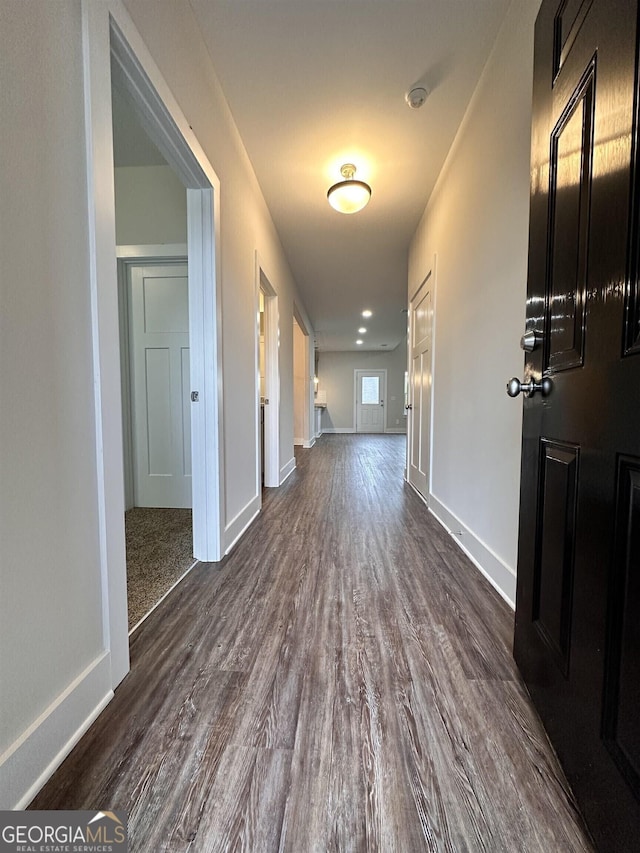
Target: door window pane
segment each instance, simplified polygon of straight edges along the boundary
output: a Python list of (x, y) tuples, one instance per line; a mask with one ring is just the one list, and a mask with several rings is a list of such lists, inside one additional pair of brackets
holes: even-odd
[(379, 405), (379, 376), (362, 376), (362, 404)]

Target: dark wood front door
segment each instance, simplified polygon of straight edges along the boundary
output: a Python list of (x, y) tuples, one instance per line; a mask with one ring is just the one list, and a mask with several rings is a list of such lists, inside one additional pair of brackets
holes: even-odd
[(637, 0), (544, 0), (536, 25), (532, 144), (531, 205), (527, 324), (532, 351), (525, 356), (525, 379), (548, 387), (524, 398), (523, 444), (515, 656), (600, 850), (640, 851), (640, 289), (638, 276), (639, 222), (637, 35)]

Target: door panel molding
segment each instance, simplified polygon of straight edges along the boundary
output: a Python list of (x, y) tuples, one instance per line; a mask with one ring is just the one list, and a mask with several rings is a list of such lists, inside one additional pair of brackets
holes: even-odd
[(620, 456), (618, 460), (615, 551), (614, 558), (615, 574), (612, 582), (607, 624), (607, 646), (603, 720), (603, 735), (608, 749), (638, 799), (640, 799), (640, 724), (638, 720), (638, 695), (640, 676), (638, 620), (640, 613), (640, 457)]
[(546, 367), (554, 372), (581, 366), (584, 361), (584, 349), (588, 256), (588, 237), (593, 158), (593, 121), (595, 74), (595, 56), (589, 64), (551, 134), (551, 150), (549, 204), (549, 228), (547, 269), (546, 328)]
[(542, 438), (540, 445), (540, 499), (537, 517), (537, 548), (532, 619), (565, 677), (569, 670), (572, 604), (579, 467), (579, 446)]
[(570, 52), (579, 30), (591, 6), (592, 0), (563, 0), (556, 14), (554, 25), (554, 65), (553, 69), (554, 83)]
[(623, 356), (632, 355), (640, 353), (640, 135), (638, 131), (640, 127), (640, 69), (636, 68), (636, 75), (633, 125), (635, 130), (632, 143), (631, 186), (631, 215), (629, 220), (627, 273), (625, 285), (625, 305), (623, 335)]

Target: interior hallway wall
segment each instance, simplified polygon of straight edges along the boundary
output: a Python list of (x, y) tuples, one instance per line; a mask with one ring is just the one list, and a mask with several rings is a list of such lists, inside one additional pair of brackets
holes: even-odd
[(129, 166), (115, 168), (116, 240), (118, 245), (187, 244), (187, 213), (186, 190), (169, 165)]
[(67, 741), (110, 692), (110, 669), (104, 646), (96, 462), (96, 439), (90, 293), (88, 283), (89, 256), (80, 4), (74, 2), (38, 3), (0, 2), (0, 187), (0, 263), (3, 271), (0, 292), (0, 614), (0, 808), (13, 808)]
[(459, 540), (510, 601), (515, 601), (522, 409), (521, 399), (508, 399), (504, 388), (509, 377), (522, 375), (523, 356), (518, 343), (524, 330), (528, 245), (530, 134), (534, 23), (540, 0), (514, 0), (509, 10), (450, 153), (410, 247), (409, 268), (409, 299), (415, 292), (437, 256), (433, 396), (433, 455), (430, 507), (447, 526), (463, 531)]
[(407, 366), (406, 338), (391, 352), (373, 351), (365, 351), (319, 352), (318, 374), (319, 382), (318, 390), (326, 393), (327, 408), (322, 410), (321, 423), (323, 432), (355, 432), (354, 409), (355, 394), (354, 373), (355, 369), (387, 369), (387, 384), (385, 404), (385, 424), (387, 432), (406, 432), (406, 420), (404, 408), (404, 379)]

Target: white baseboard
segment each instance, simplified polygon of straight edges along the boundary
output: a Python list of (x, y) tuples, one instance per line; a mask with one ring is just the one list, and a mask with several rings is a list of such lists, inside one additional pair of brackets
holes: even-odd
[(280, 469), (280, 484), (281, 486), (296, 468), (296, 461), (294, 456)]
[(406, 436), (406, 428), (400, 427), (396, 427), (392, 428), (386, 428), (385, 430), (385, 434), (405, 434)]
[(355, 433), (356, 429), (352, 427), (350, 428), (323, 428), (322, 432), (326, 434), (350, 434)]
[(224, 554), (227, 555), (258, 515), (261, 509), (261, 495), (258, 494), (240, 511), (224, 529), (223, 538), (223, 542)]
[(492, 585), (511, 608), (515, 610), (516, 582), (516, 572), (500, 558), (475, 534), (467, 527), (440, 501), (430, 492), (428, 500), (429, 510), (450, 534), (462, 550)]
[(111, 685), (111, 666), (110, 653), (104, 650), (45, 710), (0, 757), (0, 809), (22, 810), (26, 807), (71, 751), (113, 696)]
[(316, 440), (315, 436), (308, 441), (303, 442), (303, 446), (305, 449), (309, 449), (315, 445)]

